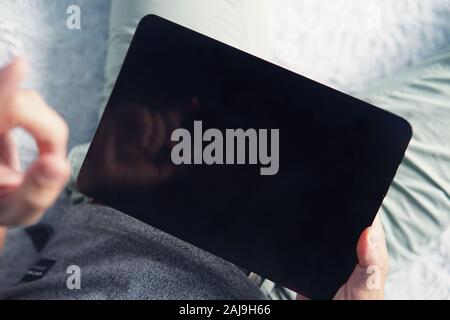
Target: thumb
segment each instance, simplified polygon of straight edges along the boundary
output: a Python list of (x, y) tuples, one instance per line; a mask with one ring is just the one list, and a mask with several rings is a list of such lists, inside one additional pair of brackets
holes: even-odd
[(382, 299), (384, 296), (384, 285), (386, 280), (388, 269), (388, 258), (383, 229), (379, 218), (376, 218), (372, 226), (365, 229), (362, 233), (358, 241), (357, 246), (358, 263), (346, 284), (340, 289), (336, 295), (335, 299), (348, 299), (353, 300), (372, 299)]
[(376, 265), (383, 269), (387, 274), (388, 262), (388, 254), (387, 252), (385, 236), (382, 224), (378, 215), (376, 217), (371, 227), (365, 229), (358, 240), (357, 249), (358, 263), (360, 267), (365, 268)]
[(367, 268), (373, 265), (378, 265), (382, 263), (381, 245), (380, 242), (381, 240), (378, 233), (373, 227), (368, 227), (370, 228), (365, 229), (358, 240), (357, 249), (358, 265), (362, 268)]
[(35, 162), (26, 172), (22, 185), (14, 193), (10, 201), (11, 206), (7, 212), (2, 214), (1, 224), (6, 225), (25, 225), (32, 224), (38, 221), (45, 209), (51, 205), (56, 199), (67, 180), (70, 173), (70, 167), (67, 160), (63, 157), (58, 155), (44, 155)]

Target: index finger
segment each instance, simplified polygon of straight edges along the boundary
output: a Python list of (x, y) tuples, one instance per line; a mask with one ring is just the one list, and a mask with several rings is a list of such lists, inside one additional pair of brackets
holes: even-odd
[(7, 66), (0, 70), (0, 134), (4, 134), (9, 130), (15, 127), (22, 127), (30, 133), (35, 138), (41, 154), (46, 153), (53, 153), (65, 155), (68, 136), (68, 129), (66, 124), (57, 113), (46, 104), (38, 94), (32, 91), (20, 89), (19, 86), (24, 77), (27, 66), (23, 59), (17, 58)]
[(19, 90), (10, 100), (6, 102), (7, 105), (3, 111), (1, 122), (5, 122), (2, 124), (10, 128), (17, 127), (22, 127), (32, 135), (36, 141), (41, 155), (49, 153), (62, 156), (66, 155), (67, 142), (69, 133), (68, 127), (64, 121), (53, 109), (48, 106), (38, 94), (33, 91), (27, 90)]
[(11, 97), (15, 93), (23, 79), (25, 74), (26, 68), (26, 64), (23, 59), (17, 58), (11, 62), (11, 63), (0, 70), (0, 112), (5, 101)]
[(70, 171), (66, 158), (66, 148), (68, 137), (68, 127), (59, 115), (49, 107), (45, 103), (36, 93), (30, 91), (22, 90), (15, 93), (12, 98), (8, 100), (7, 105), (1, 106), (0, 123), (9, 128), (19, 126), (31, 133), (38, 144), (40, 153), (39, 157), (25, 173), (21, 184), (7, 197), (0, 202), (0, 210), (1, 214), (0, 225), (14, 226), (34, 223), (41, 217), (43, 212), (54, 202), (64, 186)]

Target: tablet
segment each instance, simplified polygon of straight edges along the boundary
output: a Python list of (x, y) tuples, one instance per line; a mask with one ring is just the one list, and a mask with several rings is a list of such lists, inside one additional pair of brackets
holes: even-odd
[(356, 244), (361, 232), (372, 223), (406, 150), (413, 131), (407, 121), (393, 114), (155, 15), (148, 15), (140, 22), (80, 173), (77, 183), (80, 191), (97, 202), (112, 207), (208, 252), (314, 299), (330, 299), (346, 281), (357, 263)]

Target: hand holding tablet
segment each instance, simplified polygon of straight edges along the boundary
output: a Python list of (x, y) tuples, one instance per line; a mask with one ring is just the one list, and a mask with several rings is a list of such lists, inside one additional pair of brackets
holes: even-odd
[(404, 119), (282, 68), (151, 14), (142, 20), (136, 32), (118, 79), (78, 178), (78, 187), (86, 195), (244, 268), (288, 287), (310, 298), (332, 298), (351, 275), (358, 260), (355, 250), (360, 234), (372, 223), (400, 163), (412, 134), (410, 126)]

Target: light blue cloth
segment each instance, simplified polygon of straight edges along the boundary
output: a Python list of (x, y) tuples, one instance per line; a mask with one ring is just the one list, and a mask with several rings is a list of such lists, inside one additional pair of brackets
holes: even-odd
[(392, 267), (397, 268), (407, 261), (413, 260), (421, 251), (425, 245), (442, 234), (443, 230), (450, 225), (450, 48), (445, 52), (434, 57), (420, 66), (407, 70), (360, 94), (362, 98), (382, 108), (402, 116), (410, 122), (413, 128), (413, 137), (403, 162), (398, 171), (380, 211), (386, 234)]

